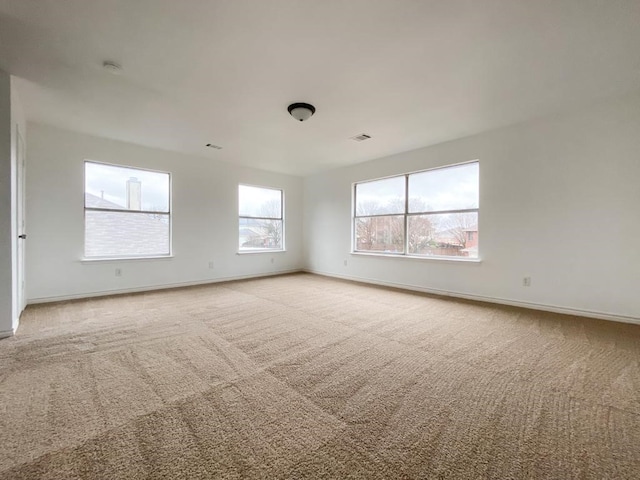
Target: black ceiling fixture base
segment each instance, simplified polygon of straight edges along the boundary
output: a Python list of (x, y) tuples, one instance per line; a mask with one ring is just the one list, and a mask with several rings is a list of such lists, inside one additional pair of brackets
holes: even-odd
[[(288, 112), (293, 116), (293, 110), (298, 109), (304, 109), (308, 110), (312, 113), (309, 117), (314, 114), (316, 110), (314, 106), (310, 104), (306, 103), (302, 103), (298, 102), (299, 103), (292, 103), (292, 104), (288, 106)], [(300, 121), (303, 121), (307, 119), (305, 118), (299, 118), (293, 117), (295, 118)]]

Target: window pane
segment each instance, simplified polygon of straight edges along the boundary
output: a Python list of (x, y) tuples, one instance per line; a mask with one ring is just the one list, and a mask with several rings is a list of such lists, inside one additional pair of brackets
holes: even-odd
[(479, 204), (479, 162), (437, 169), (409, 175), (409, 212), (411, 213), (478, 208)]
[(372, 251), (394, 253), (404, 253), (404, 215), (398, 216), (369, 217), (356, 219), (356, 250), (361, 251)]
[(85, 206), (91, 208), (108, 208), (151, 211), (160, 212), (169, 212), (169, 174), (89, 162), (85, 162)]
[(277, 189), (266, 188), (243, 185), (239, 185), (239, 216), (261, 217), (282, 219), (282, 191)]
[(478, 215), (474, 212), (468, 213), (437, 214), (423, 215), (412, 215), (408, 217), (409, 253), (423, 255), (456, 256), (474, 258), (478, 258)]
[(168, 255), (170, 253), (169, 214), (154, 214), (127, 212), (118, 212), (85, 210), (85, 257)]
[(400, 176), (386, 179), (356, 184), (356, 216), (368, 216), (390, 214), (403, 214), (405, 210), (405, 176)]
[(283, 228), (283, 224), (282, 220), (264, 220), (249, 218), (239, 218), (239, 246), (240, 250), (245, 250), (282, 249)]

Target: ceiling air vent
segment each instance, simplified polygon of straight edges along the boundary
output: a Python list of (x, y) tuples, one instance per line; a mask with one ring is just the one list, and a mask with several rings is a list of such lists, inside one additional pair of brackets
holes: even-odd
[(206, 148), (207, 147), (215, 149), (220, 150), (223, 148), (220, 146), (215, 145), (213, 144), (210, 143), (206, 144)]
[(359, 142), (367, 140), (371, 138), (371, 136), (363, 133), (364, 134), (360, 134), (353, 137), (351, 137), (351, 139)]

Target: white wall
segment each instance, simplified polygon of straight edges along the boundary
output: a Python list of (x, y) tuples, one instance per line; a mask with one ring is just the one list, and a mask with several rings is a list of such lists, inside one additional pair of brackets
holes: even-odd
[(11, 92), (10, 75), (0, 70), (0, 338), (12, 334), (14, 311), (13, 267), (14, 249), (13, 242), (14, 230), (12, 202), (13, 184), (13, 173), (11, 143), (12, 134), (11, 121)]
[[(637, 211), (640, 200), (640, 92), (575, 112), (503, 129), (312, 176), (304, 179), (233, 166), (212, 160), (141, 147), (29, 123), (27, 194), (27, 217), (29, 224), (27, 256), (28, 298), (30, 302), (258, 275), (306, 268), (314, 272), (418, 289), (630, 321), (640, 321), (640, 301), (636, 298), (640, 280), (640, 223)], [(480, 264), (351, 255), (351, 182), (473, 160), (481, 161)], [(83, 163), (85, 159), (170, 171), (173, 183), (173, 235), (174, 259), (83, 262)], [(284, 188), (286, 197), (287, 253), (237, 256), (237, 183), (246, 183)], [(532, 287), (522, 287), (523, 276), (532, 277)], [(303, 256), (302, 226), (304, 218), (305, 251)], [(115, 268), (122, 268), (123, 277), (115, 277)], [(208, 261), (214, 261), (214, 270), (208, 269)]]
[[(532, 306), (572, 310), (586, 315), (630, 321), (640, 320), (640, 149), (640, 93), (602, 103), (580, 111), (503, 129), (312, 176), (305, 179), (305, 217), (312, 220), (305, 224), (305, 261), (310, 271), (361, 280)], [(480, 255), (483, 261), (478, 264), (445, 261), (351, 255), (351, 186), (353, 182), (462, 162), (480, 159)], [(532, 276), (531, 287), (522, 287), (523, 276)]]
[[(182, 155), (58, 129), (50, 126), (29, 123), (27, 194), (27, 217), (29, 224), (27, 255), (28, 301), (33, 302), (97, 294), (212, 281), (298, 270), (302, 267), (302, 178), (234, 166), (207, 158)], [(128, 166), (169, 171), (172, 175), (172, 208), (173, 258), (157, 259), (82, 262), (84, 234), (83, 212), (83, 160), (91, 160)], [(238, 182), (280, 188), (285, 190), (286, 252), (237, 255), (238, 241), (237, 192)], [(122, 277), (115, 277), (115, 268), (122, 269)], [(209, 269), (209, 261), (214, 261), (214, 269)]]

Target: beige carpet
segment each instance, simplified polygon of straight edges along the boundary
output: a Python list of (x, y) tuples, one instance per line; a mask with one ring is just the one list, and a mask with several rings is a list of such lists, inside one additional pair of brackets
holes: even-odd
[(206, 286), (27, 307), (17, 336), (0, 342), (0, 479), (102, 479), (299, 478), (626, 479), (640, 479), (640, 327), (402, 292), (303, 274)]

